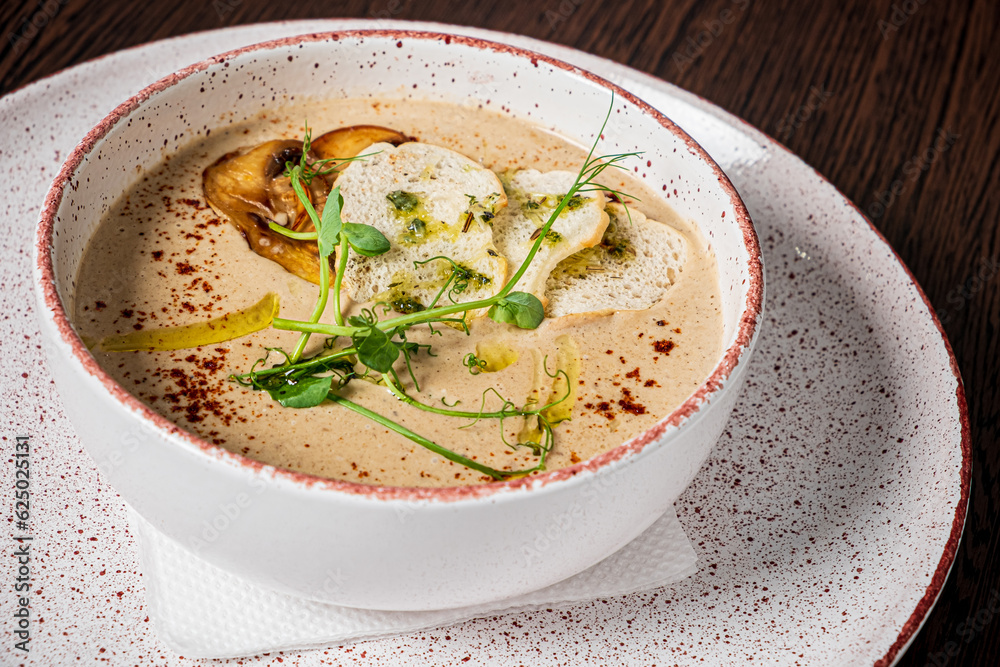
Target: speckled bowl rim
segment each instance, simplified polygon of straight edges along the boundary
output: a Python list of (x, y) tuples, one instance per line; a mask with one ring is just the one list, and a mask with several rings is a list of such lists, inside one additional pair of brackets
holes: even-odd
[[(672, 427), (680, 428), (718, 393), (741, 363), (745, 365), (762, 318), (764, 279), (761, 249), (750, 216), (738, 193), (721, 168), (698, 143), (656, 109), (614, 83), (584, 69), (534, 51), (479, 38), (429, 31), (381, 29), (377, 30), (343, 30), (305, 34), (263, 42), (235, 49), (195, 63), (155, 82), (118, 106), (86, 135), (67, 158), (46, 195), (36, 235), (36, 287), (63, 340), (86, 372), (99, 381), (123, 406), (158, 429), (218, 461), (289, 481), (303, 489), (342, 492), (374, 499), (414, 501), (428, 500), (453, 502), (494, 496), (498, 493), (545, 488), (554, 483), (572, 479), (585, 472), (596, 473), (625, 458), (640, 453)], [(684, 403), (647, 430), (605, 453), (570, 466), (524, 478), (481, 485), (438, 487), (377, 486), (330, 479), (276, 467), (224, 449), (186, 431), (149, 408), (112, 379), (97, 362), (74, 329), (64, 309), (56, 287), (51, 247), (56, 215), (65, 190), (84, 158), (114, 127), (154, 95), (196, 73), (246, 53), (265, 51), (304, 43), (368, 38), (417, 39), (440, 41), (515, 55), (535, 63), (542, 61), (555, 68), (586, 79), (613, 92), (659, 122), (663, 128), (682, 140), (691, 152), (708, 164), (729, 196), (748, 256), (748, 290), (733, 343), (727, 348), (711, 374)]]

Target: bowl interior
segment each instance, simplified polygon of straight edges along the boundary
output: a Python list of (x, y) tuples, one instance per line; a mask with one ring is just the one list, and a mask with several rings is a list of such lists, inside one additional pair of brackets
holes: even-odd
[(732, 350), (746, 345), (759, 302), (759, 255), (746, 212), (728, 180), (702, 150), (671, 122), (628, 93), (587, 72), (537, 54), (482, 40), (417, 32), (377, 31), (307, 35), (242, 49), (195, 65), (155, 84), (119, 108), (86, 138), (65, 166), (66, 180), (54, 190), (59, 199), (49, 238), (54, 284), (61, 303), (52, 308), (57, 319), (74, 312), (75, 280), (87, 243), (107, 210), (129, 186), (166, 157), (216, 129), (256, 118), (263, 110), (300, 103), (358, 97), (437, 99), (463, 105), (479, 105), (535, 123), (585, 146), (590, 146), (613, 102), (613, 107), (597, 151), (600, 155), (643, 151), (625, 163), (633, 175), (667, 199), (682, 217), (696, 222), (718, 259), (724, 327), (722, 357), (735, 359)]

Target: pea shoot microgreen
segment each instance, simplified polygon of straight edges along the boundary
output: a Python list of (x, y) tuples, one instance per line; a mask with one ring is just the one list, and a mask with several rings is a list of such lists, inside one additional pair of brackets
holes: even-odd
[[(433, 257), (414, 264), (441, 263), (448, 276), (429, 305), (385, 320), (375, 310), (387, 313), (391, 308), (384, 303), (345, 318), (339, 297), (350, 251), (373, 258), (390, 250), (390, 241), (375, 227), (342, 220), (343, 198), (338, 187), (333, 188), (319, 214), (305, 191), (313, 179), (336, 169), (339, 164), (331, 160), (313, 161), (308, 158), (310, 137), (308, 127), (300, 162), (286, 164), (286, 175), (316, 231), (302, 234), (272, 223), (272, 230), (298, 240), (317, 241), (320, 258), (320, 293), (309, 320), (274, 318), (272, 324), (275, 329), (301, 332), (300, 338), (290, 355), (276, 349), (283, 357), (282, 363), (266, 368), (267, 355), (247, 373), (233, 377), (238, 383), (267, 392), (284, 407), (307, 408), (328, 400), (371, 420), (448, 459), (500, 481), (543, 470), (553, 443), (553, 425), (547, 417), (555, 406), (570, 398), (570, 390), (551, 397), (546, 405), (528, 402), (520, 407), (491, 388), (483, 393), (479, 410), (460, 410), (441, 399), (443, 406), (424, 403), (407, 391), (399, 373), (404, 367), (416, 391), (421, 390), (412, 366), (417, 353), (431, 353), (430, 346), (407, 341), (407, 332), (415, 326), (445, 324), (469, 333), (467, 316), (483, 309), (492, 320), (522, 329), (535, 329), (544, 321), (544, 306), (534, 294), (514, 290), (534, 259), (551, 228), (564, 210), (579, 206), (585, 193), (604, 192), (623, 200), (625, 195), (596, 181), (607, 167), (624, 169), (621, 162), (639, 153), (593, 156), (610, 116), (613, 103), (571, 189), (562, 197), (538, 232), (526, 257), (507, 282), (491, 297), (462, 302), (457, 298), (482, 277), (446, 256)], [(349, 382), (360, 379), (375, 382), (412, 407), (429, 413), (470, 420), (463, 428), (485, 419), (499, 420), (501, 440), (513, 449), (528, 448), (537, 459), (535, 466), (519, 470), (499, 470), (453, 452), (402, 425), (351, 400), (340, 392)], [(504, 422), (515, 417), (537, 423), (536, 436), (511, 444), (504, 434)], [(415, 209), (417, 199), (409, 192), (395, 191), (386, 196), (399, 211)], [(302, 357), (312, 334), (327, 335), (322, 351), (310, 357)], [(484, 371), (487, 364), (470, 353), (462, 362), (474, 376)], [(564, 369), (544, 370), (559, 386), (569, 386), (569, 379)], [(335, 324), (320, 323), (332, 292)], [(487, 397), (492, 393), (500, 400), (500, 408), (487, 410)]]

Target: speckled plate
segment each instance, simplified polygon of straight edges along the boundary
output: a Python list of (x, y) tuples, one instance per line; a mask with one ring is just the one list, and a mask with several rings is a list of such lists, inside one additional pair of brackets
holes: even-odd
[[(456, 31), (532, 48), (592, 70), (620, 84), (668, 115), (706, 148), (737, 186), (758, 227), (768, 275), (767, 319), (743, 395), (717, 448), (677, 505), (678, 515), (700, 556), (699, 572), (687, 580), (654, 592), (596, 601), (567, 611), (522, 613), (468, 622), (442, 630), (324, 650), (242, 659), (239, 664), (454, 664), (646, 664), (891, 665), (898, 659), (932, 608), (953, 562), (966, 514), (971, 459), (964, 393), (951, 351), (927, 300), (899, 259), (855, 207), (814, 171), (766, 136), (706, 102), (656, 79), (590, 55), (521, 37), (436, 25), (378, 21), (315, 21), (249, 26), (193, 35), (124, 51), (75, 67), (0, 99), (0, 168), (8, 186), (3, 198), (7, 227), (0, 239), (0, 384), (5, 426), (0, 434), (9, 452), (16, 434), (32, 438), (33, 637), (26, 663), (45, 665), (104, 659), (113, 664), (196, 664), (166, 651), (154, 635), (144, 608), (144, 588), (122, 501), (101, 479), (73, 433), (43, 362), (32, 310), (29, 258), (34, 222), (51, 178), (75, 143), (112, 108), (148, 83), (193, 61), (247, 44), (304, 32), (350, 28), (409, 27)], [(0, 663), (25, 661), (6, 640)], [(13, 637), (14, 618), (6, 612), (0, 621), (4, 637)], [(4, 488), (13, 489), (13, 465), (1, 472)]]

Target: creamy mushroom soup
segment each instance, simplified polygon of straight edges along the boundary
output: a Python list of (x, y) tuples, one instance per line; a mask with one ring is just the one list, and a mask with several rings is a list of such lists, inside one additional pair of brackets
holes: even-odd
[[(443, 486), (489, 482), (491, 477), (444, 458), (371, 420), (328, 401), (308, 409), (284, 408), (267, 394), (232, 382), (230, 375), (248, 372), (269, 348), (293, 349), (299, 334), (269, 329), (222, 343), (174, 351), (104, 352), (96, 343), (107, 336), (202, 321), (246, 308), (271, 291), (279, 295), (281, 318), (309, 319), (319, 288), (250, 249), (242, 233), (211, 209), (203, 192), (202, 173), (225, 153), (271, 140), (302, 138), (304, 121), (319, 131), (362, 124), (384, 125), (423, 142), (450, 148), (497, 172), (520, 168), (577, 171), (586, 158), (586, 149), (547, 130), (490, 111), (435, 102), (342, 100), (269, 112), (255, 121), (214, 130), (209, 137), (165, 158), (161, 166), (142, 176), (109, 210), (90, 243), (79, 274), (73, 308), (75, 325), (103, 368), (126, 389), (159, 414), (220, 447), (278, 467), (322, 477), (376, 485)], [(434, 356), (418, 352), (413, 369), (419, 392), (405, 373), (412, 393), (427, 404), (469, 411), (500, 409), (502, 397), (517, 405), (548, 400), (555, 389), (551, 374), (560, 367), (571, 380), (570, 419), (555, 424), (547, 470), (568, 466), (605, 452), (644, 431), (678, 407), (708, 376), (722, 353), (722, 321), (716, 261), (693, 222), (681, 219), (663, 198), (623, 172), (605, 172), (604, 183), (634, 197), (632, 208), (685, 234), (689, 249), (686, 262), (661, 300), (648, 309), (547, 318), (536, 330), (523, 330), (482, 317), (471, 320), (468, 334), (453, 327), (415, 328), (408, 333), (409, 341), (430, 345)], [(510, 447), (530, 425), (522, 418), (477, 421), (420, 411), (396, 399), (384, 386), (357, 379), (340, 391), (346, 397), (463, 456), (500, 470), (531, 468), (538, 459), (530, 449)], [(484, 362), (475, 375), (464, 362), (471, 353)], [(313, 335), (306, 354), (322, 350), (324, 336)], [(361, 304), (348, 304), (349, 312), (360, 313)], [(282, 360), (272, 351), (268, 364)], [(333, 322), (329, 310), (321, 321)]]

